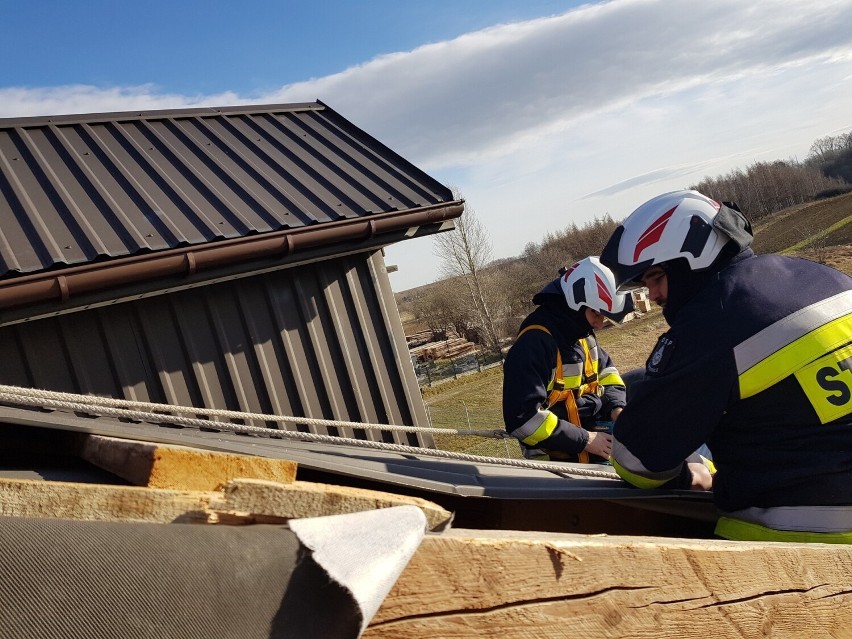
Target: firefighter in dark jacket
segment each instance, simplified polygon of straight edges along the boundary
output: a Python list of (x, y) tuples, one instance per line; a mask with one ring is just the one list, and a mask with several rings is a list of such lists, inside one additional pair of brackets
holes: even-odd
[[(721, 515), (715, 532), (728, 539), (852, 543), (852, 277), (812, 261), (775, 255), (755, 255), (749, 247), (752, 239), (750, 224), (734, 204), (716, 202), (695, 191), (679, 191), (658, 196), (636, 209), (612, 235), (600, 259), (614, 272), (620, 291), (637, 284), (647, 286), (650, 298), (661, 306), (670, 329), (662, 335), (647, 361), (644, 379), (631, 389), (631, 400), (619, 418), (611, 461), (622, 478), (641, 488), (668, 486), (711, 489)], [(717, 472), (713, 476), (702, 465), (684, 463), (684, 459), (704, 441), (709, 445)]]
[(519, 440), (524, 455), (529, 459), (583, 462), (605, 462), (610, 456), (612, 437), (597, 425), (615, 420), (625, 404), (625, 386), (609, 356), (596, 342), (594, 329), (602, 328), (606, 317), (620, 322), (633, 308), (632, 296), (616, 294), (613, 274), (601, 265), (595, 256), (576, 263), (534, 296), (533, 303), (538, 306), (522, 323), (517, 340), (508, 353), (504, 364), (503, 413), (506, 430)]

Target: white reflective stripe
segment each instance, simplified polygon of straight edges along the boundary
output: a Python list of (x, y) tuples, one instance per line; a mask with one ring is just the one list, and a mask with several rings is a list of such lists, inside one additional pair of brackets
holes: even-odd
[(733, 348), (738, 371), (740, 375), (785, 346), (825, 324), (852, 312), (852, 289), (812, 304), (770, 325)]
[(622, 443), (615, 437), (613, 437), (611, 457), (618, 462), (618, 464), (631, 473), (654, 481), (665, 482), (675, 478), (680, 474), (681, 464), (678, 464), (675, 468), (661, 472), (653, 472), (646, 468), (642, 462)]
[(521, 440), (525, 439), (535, 433), (538, 429), (548, 418), (551, 414), (550, 410), (543, 409), (539, 409), (533, 416), (522, 425), (510, 433), (515, 437)]
[(583, 369), (583, 363), (569, 363), (567, 364), (563, 364), (562, 371), (562, 378), (577, 377), (582, 375)]
[(590, 335), (585, 338), (587, 342), (589, 349), (590, 356), (593, 362), (597, 362), (599, 357), (598, 352), (598, 345), (595, 339)]
[(814, 532), (852, 532), (852, 506), (796, 506), (798, 507), (749, 508), (737, 511), (721, 513), (725, 516), (765, 526), (776, 530)]

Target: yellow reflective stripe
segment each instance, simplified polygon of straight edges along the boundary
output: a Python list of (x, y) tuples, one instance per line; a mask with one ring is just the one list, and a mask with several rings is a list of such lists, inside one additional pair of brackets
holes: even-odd
[(566, 389), (571, 389), (580, 387), (582, 384), (582, 376), (580, 375), (563, 378), (563, 384)]
[(610, 457), (610, 462), (620, 477), (629, 483), (641, 489), (652, 489), (657, 488), (666, 483), (670, 479), (662, 480), (651, 479), (631, 472), (619, 464), (614, 458)]
[(852, 309), (852, 290), (847, 290), (804, 307), (778, 320), (735, 346), (734, 352), (738, 374), (742, 374), (765, 358), (805, 335), (821, 327), (849, 314)]
[(730, 540), (749, 541), (763, 541), (817, 543), (852, 544), (852, 531), (846, 532), (836, 532), (822, 533), (806, 531), (783, 531), (738, 519), (723, 516), (719, 518), (715, 530), (717, 535)]
[(790, 375), (822, 355), (852, 341), (852, 314), (848, 314), (817, 328), (771, 354), (739, 376), (740, 397), (744, 399), (763, 391)]
[(601, 385), (620, 385), (625, 386), (623, 380), (617, 372), (614, 373), (606, 374), (597, 381)]
[(559, 421), (556, 415), (551, 412), (548, 412), (547, 416), (540, 426), (529, 436), (521, 440), (525, 444), (531, 446), (535, 446), (540, 442), (550, 437), (558, 426)]
[(823, 424), (833, 421), (852, 412), (852, 353), (852, 344), (832, 352), (795, 372), (796, 378), (814, 409)]

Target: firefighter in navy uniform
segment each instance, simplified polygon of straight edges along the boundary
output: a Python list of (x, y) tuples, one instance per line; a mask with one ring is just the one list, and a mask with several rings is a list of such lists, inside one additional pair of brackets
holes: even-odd
[(601, 265), (597, 257), (589, 257), (562, 271), (560, 277), (545, 286), (532, 300), (538, 306), (522, 323), (517, 340), (508, 353), (504, 364), (503, 413), (506, 430), (519, 440), (524, 455), (529, 459), (583, 462), (605, 462), (609, 457), (612, 439), (610, 434), (595, 425), (615, 420), (625, 404), (625, 387), (609, 356), (596, 342), (594, 329), (602, 328), (606, 316), (619, 323), (633, 308), (632, 296), (616, 294), (613, 274)]
[[(632, 389), (630, 402), (620, 415), (611, 461), (622, 478), (643, 489), (664, 486), (712, 490), (721, 515), (715, 532), (728, 539), (852, 543), (852, 279), (835, 269), (806, 260), (775, 255), (755, 255), (751, 249), (751, 226), (734, 204), (716, 202), (695, 191), (677, 191), (656, 197), (636, 209), (612, 235), (600, 258), (613, 272), (621, 292), (637, 284), (647, 286), (651, 300), (661, 305), (669, 329), (659, 340), (647, 361), (644, 379)], [(717, 472), (713, 475), (700, 464), (685, 464), (684, 459), (704, 441), (709, 445)]]

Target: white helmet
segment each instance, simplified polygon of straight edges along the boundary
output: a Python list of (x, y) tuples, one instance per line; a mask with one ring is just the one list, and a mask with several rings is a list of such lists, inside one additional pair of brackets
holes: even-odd
[(599, 312), (616, 322), (621, 322), (627, 314), (635, 310), (632, 295), (617, 292), (613, 273), (602, 265), (598, 257), (588, 257), (561, 271), (560, 283), (569, 307), (578, 312), (584, 306)]
[(735, 240), (740, 250), (748, 246), (753, 238), (750, 224), (734, 204), (720, 203), (692, 190), (680, 190), (658, 196), (641, 205), (627, 217), (611, 236), (601, 255), (601, 261), (613, 271), (619, 292), (636, 287), (636, 281), (649, 267), (678, 258), (685, 258), (693, 271), (710, 268), (727, 243)]

